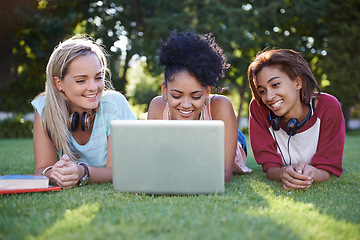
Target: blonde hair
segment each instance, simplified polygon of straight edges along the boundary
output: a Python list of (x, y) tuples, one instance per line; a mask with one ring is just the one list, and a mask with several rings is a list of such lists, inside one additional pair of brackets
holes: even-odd
[(64, 94), (60, 93), (56, 87), (53, 80), (55, 76), (62, 80), (63, 80), (72, 61), (77, 58), (91, 54), (95, 54), (99, 60), (101, 66), (101, 70), (105, 80), (105, 89), (113, 89), (110, 79), (111, 75), (107, 65), (106, 53), (104, 49), (92, 39), (90, 37), (83, 35), (77, 35), (56, 46), (50, 57), (46, 69), (46, 81), (45, 92), (44, 92), (46, 100), (42, 115), (42, 126), (45, 133), (53, 143), (58, 153), (66, 154), (73, 160), (79, 160), (80, 155), (71, 148), (71, 133), (68, 126), (69, 112), (69, 102)]

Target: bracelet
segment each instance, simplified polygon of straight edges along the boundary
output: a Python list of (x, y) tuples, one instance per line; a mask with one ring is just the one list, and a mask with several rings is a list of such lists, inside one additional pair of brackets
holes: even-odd
[(53, 166), (49, 166), (47, 167), (46, 167), (40, 175), (41, 176), (45, 176), (46, 172), (51, 169), (53, 168)]
[(89, 182), (90, 178), (90, 173), (88, 168), (86, 164), (82, 162), (77, 162), (77, 164), (82, 166), (84, 168), (85, 172), (85, 176), (79, 180), (78, 184), (79, 186), (83, 186), (87, 184)]

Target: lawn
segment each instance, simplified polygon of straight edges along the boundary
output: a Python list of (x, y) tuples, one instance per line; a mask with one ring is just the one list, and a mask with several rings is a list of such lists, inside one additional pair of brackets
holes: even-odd
[[(199, 239), (346, 239), (360, 239), (360, 131), (348, 133), (346, 140), (343, 165), (346, 170), (340, 178), (333, 177), (327, 182), (313, 185), (310, 189), (299, 191), (287, 191), (282, 189), (281, 183), (270, 182), (255, 161), (250, 149), (248, 165), (254, 172), (246, 175), (235, 176), (231, 183), (225, 183), (225, 195), (171, 196), (154, 196), (139, 194), (126, 194), (114, 192), (111, 184), (89, 185), (72, 189), (64, 189), (59, 192), (0, 195), (0, 239)], [(32, 139), (0, 140), (0, 175), (9, 174), (32, 174), (34, 170)]]

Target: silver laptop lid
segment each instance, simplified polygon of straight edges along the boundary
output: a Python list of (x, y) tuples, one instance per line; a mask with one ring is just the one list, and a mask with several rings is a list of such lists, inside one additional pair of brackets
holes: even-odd
[(155, 120), (117, 120), (111, 122), (111, 137), (113, 176), (113, 182), (114, 190), (122, 192), (156, 194), (184, 194), (217, 193), (222, 194), (224, 191), (224, 123), (220, 121), (177, 121)]

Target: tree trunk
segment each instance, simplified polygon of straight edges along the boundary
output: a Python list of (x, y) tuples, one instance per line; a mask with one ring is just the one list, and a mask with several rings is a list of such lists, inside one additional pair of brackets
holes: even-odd
[[(12, 74), (12, 41), (18, 29), (22, 29), (26, 22), (24, 22), (25, 17), (22, 15), (27, 15), (22, 11), (32, 8), (36, 9), (37, 5), (37, 1), (21, 0), (7, 0), (1, 1), (0, 8), (0, 31), (1, 35), (0, 40), (0, 71), (1, 75), (0, 80), (0, 91), (6, 88), (11, 82), (13, 78)], [(22, 14), (15, 14), (20, 11)], [(18, 71), (15, 68), (13, 71)]]
[(342, 108), (343, 113), (345, 121), (346, 131), (350, 130), (349, 129), (349, 126), (348, 126), (350, 118), (350, 114), (351, 106), (349, 105), (343, 105)]
[(11, 68), (12, 48), (11, 40), (10, 36), (6, 36), (9, 34), (5, 34), (7, 35), (0, 37), (0, 70), (1, 74), (0, 83), (0, 89), (5, 89), (10, 83), (12, 79), (11, 72)]
[(126, 93), (125, 90), (125, 88), (127, 84), (127, 76), (126, 78), (127, 71), (129, 67), (129, 62), (130, 60), (126, 58), (124, 67), (123, 71), (122, 76), (120, 79), (121, 85), (122, 90), (124, 94)]
[(241, 120), (241, 116), (242, 108), (245, 98), (245, 94), (246, 90), (244, 90), (244, 88), (240, 86), (237, 89), (240, 96), (240, 102), (238, 110), (238, 114), (237, 119), (238, 127), (240, 127)]
[(248, 90), (248, 82), (247, 77), (244, 77), (241, 85), (237, 85), (237, 90), (240, 96), (240, 104), (238, 110), (238, 114), (237, 119), (238, 127), (240, 127), (241, 121), (241, 114), (243, 107), (243, 106), (245, 99), (245, 95)]

